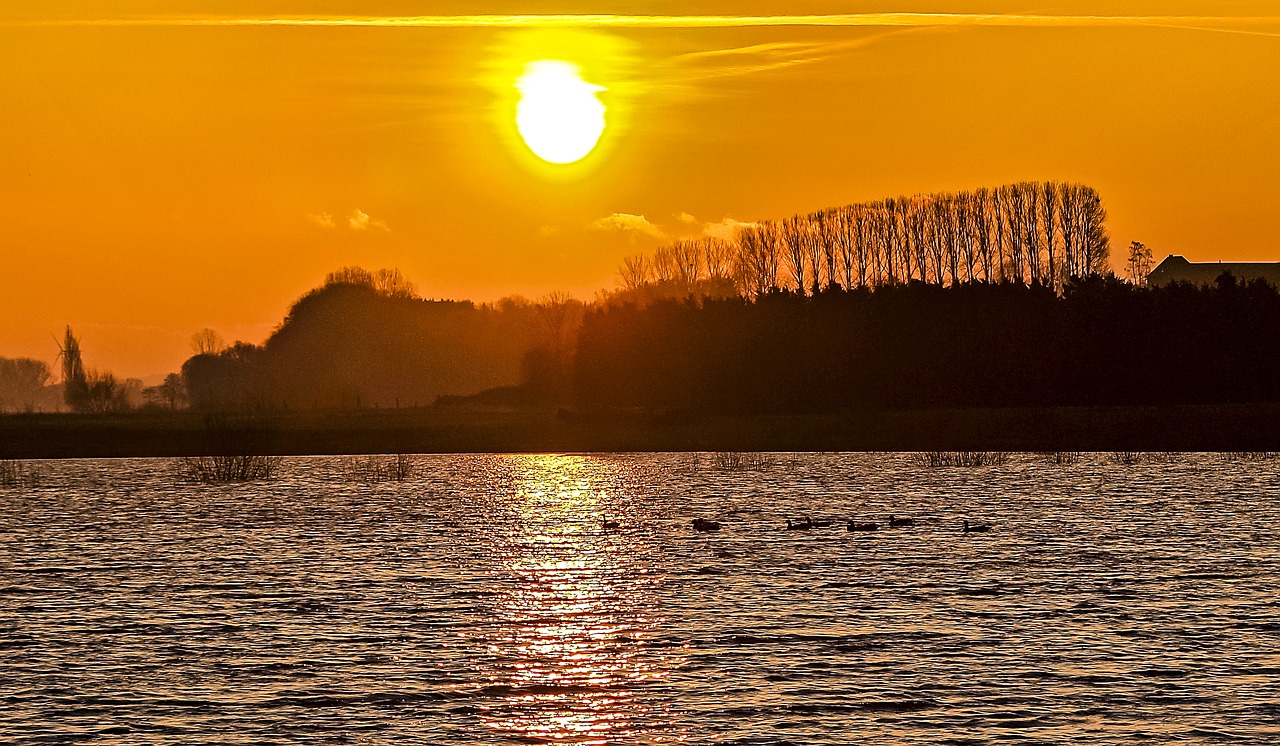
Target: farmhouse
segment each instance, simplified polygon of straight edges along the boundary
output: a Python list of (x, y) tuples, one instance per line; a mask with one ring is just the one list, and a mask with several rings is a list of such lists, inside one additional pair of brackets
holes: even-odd
[(1148, 285), (1161, 286), (1179, 282), (1187, 282), (1197, 285), (1209, 285), (1225, 272), (1229, 272), (1240, 281), (1247, 282), (1257, 278), (1261, 278), (1274, 285), (1280, 286), (1280, 262), (1214, 262), (1194, 263), (1190, 262), (1182, 256), (1170, 255), (1155, 268), (1147, 277)]

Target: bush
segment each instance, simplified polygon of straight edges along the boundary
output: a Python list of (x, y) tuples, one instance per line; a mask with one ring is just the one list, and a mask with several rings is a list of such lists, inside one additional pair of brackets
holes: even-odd
[(211, 456), (182, 458), (177, 460), (177, 467), (180, 477), (188, 481), (209, 484), (216, 484), (265, 480), (273, 478), (283, 462), (283, 456), (237, 455), (235, 456)]
[(0, 487), (9, 488), (32, 488), (40, 486), (43, 478), (43, 471), (39, 466), (13, 460), (0, 460)]
[(772, 464), (772, 459), (765, 454), (753, 452), (718, 452), (713, 455), (713, 465), (718, 469), (732, 471), (763, 470)]
[(922, 467), (934, 468), (941, 467), (958, 467), (973, 468), (1006, 464), (1009, 454), (1005, 452), (919, 452), (912, 455), (911, 460), (914, 465)]
[(393, 456), (381, 457), (370, 456), (364, 457), (350, 457), (343, 462), (343, 470), (350, 481), (369, 483), (376, 483), (392, 481), (401, 482), (411, 478), (416, 471), (413, 460), (407, 454), (397, 454)]

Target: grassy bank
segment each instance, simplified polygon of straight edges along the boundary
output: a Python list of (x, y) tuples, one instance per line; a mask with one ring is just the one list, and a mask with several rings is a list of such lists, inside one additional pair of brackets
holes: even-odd
[(577, 413), (550, 410), (484, 411), (429, 407), (411, 409), (284, 413), (252, 417), (210, 416), (194, 413), (107, 415), (7, 415), (0, 418), (0, 458), (44, 458), (165, 456), (248, 453), (288, 455), (382, 453), (658, 451), (903, 451), (960, 450), (1041, 451), (1245, 451), (1280, 450), (1280, 405), (1235, 405), (1227, 406), (931, 410), (800, 416), (720, 417), (641, 412)]

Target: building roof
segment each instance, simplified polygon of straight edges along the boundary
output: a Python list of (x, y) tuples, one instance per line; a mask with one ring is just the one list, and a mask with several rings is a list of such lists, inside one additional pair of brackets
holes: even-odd
[(1170, 255), (1157, 266), (1147, 277), (1147, 285), (1166, 285), (1176, 282), (1187, 282), (1198, 285), (1209, 285), (1224, 273), (1228, 272), (1239, 280), (1248, 281), (1261, 278), (1280, 287), (1280, 262), (1213, 262), (1193, 263), (1178, 255)]

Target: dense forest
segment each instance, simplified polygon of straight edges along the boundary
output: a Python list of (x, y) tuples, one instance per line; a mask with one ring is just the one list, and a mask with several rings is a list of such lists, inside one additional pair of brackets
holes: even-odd
[(1146, 289), (1107, 275), (1069, 280), (1060, 293), (1042, 284), (972, 282), (943, 287), (920, 282), (869, 289), (831, 289), (806, 297), (790, 290), (764, 294), (753, 301), (738, 298), (601, 307), (588, 312), (581, 331), (575, 369), (577, 403), (580, 408), (623, 407), (670, 408), (719, 413), (779, 413), (918, 408), (1255, 402), (1280, 400), (1280, 293), (1261, 281), (1242, 285), (1228, 275), (1206, 289), (1183, 284)]

